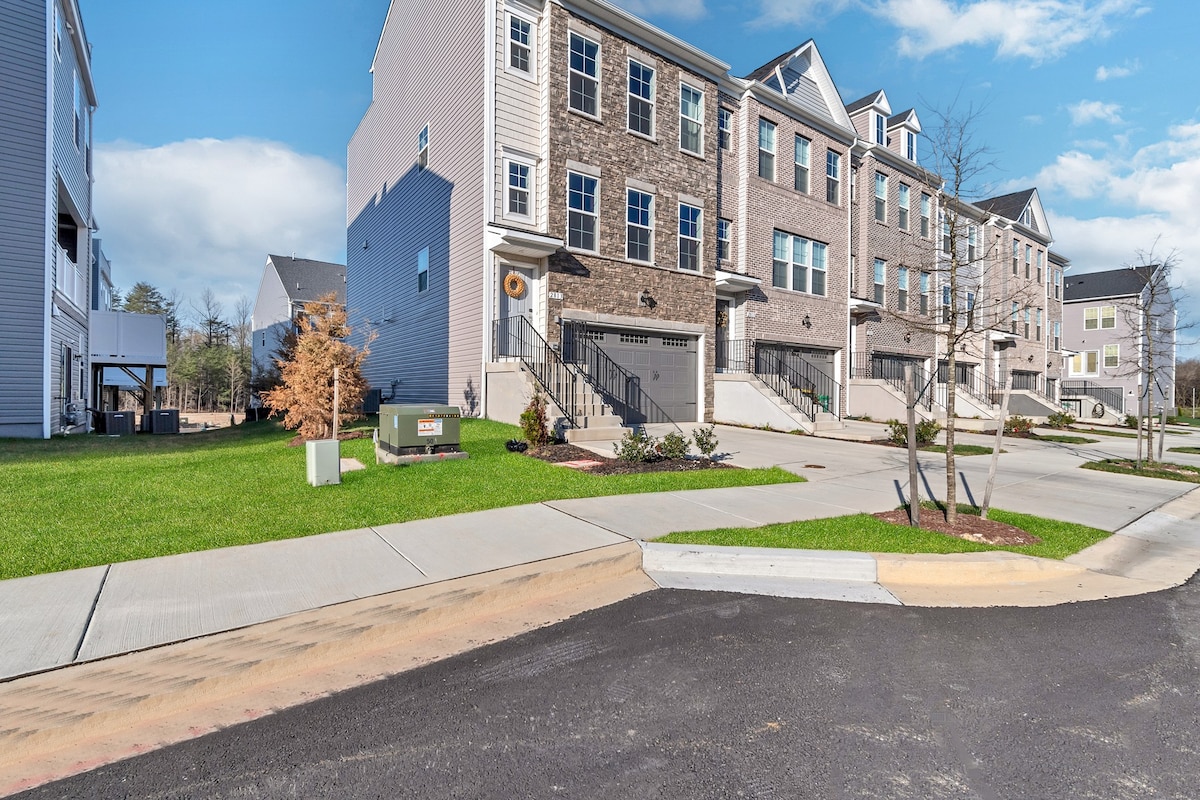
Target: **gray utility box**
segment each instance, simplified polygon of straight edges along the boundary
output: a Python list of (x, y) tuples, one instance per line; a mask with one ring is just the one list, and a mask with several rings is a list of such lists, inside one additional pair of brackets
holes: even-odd
[(384, 404), (380, 406), (378, 449), (383, 453), (396, 457), (423, 457), (410, 459), (415, 461), (427, 458), (465, 457), (460, 448), (461, 413), (459, 407), (444, 405), (404, 405)]
[(306, 442), (306, 455), (307, 477), (308, 483), (313, 486), (341, 484), (340, 457), (340, 443), (336, 438), (326, 440), (310, 440)]
[(135, 431), (135, 413), (131, 411), (108, 411), (104, 413), (104, 433), (110, 436), (127, 435), (134, 435)]

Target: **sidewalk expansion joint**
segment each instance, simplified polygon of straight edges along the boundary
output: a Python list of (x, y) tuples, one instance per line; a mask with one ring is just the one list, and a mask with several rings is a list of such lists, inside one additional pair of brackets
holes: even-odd
[(71, 657), (69, 663), (73, 663), (77, 661), (86, 639), (97, 610), (101, 596), (112, 568), (111, 564), (105, 566), (105, 569), (81, 632), (79, 639), (74, 649)]
[(382, 536), (373, 526), (369, 529), (378, 537), (394, 552), (413, 567), (424, 577), (428, 578), (430, 576), (401, 551), (394, 546), (387, 538)]
[(564, 515), (603, 531), (619, 536), (627, 541), (637, 541), (636, 537), (631, 537), (624, 533), (606, 527), (592, 520), (579, 516), (568, 511), (551, 506), (549, 503), (559, 501), (544, 501), (538, 504), (550, 510)]

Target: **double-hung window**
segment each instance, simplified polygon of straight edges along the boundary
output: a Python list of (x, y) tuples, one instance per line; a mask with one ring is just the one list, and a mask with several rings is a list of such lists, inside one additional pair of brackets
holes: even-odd
[(704, 144), (703, 140), (704, 122), (704, 93), (700, 90), (686, 84), (681, 84), (680, 91), (680, 147), (682, 151), (702, 156)]
[(877, 172), (875, 176), (875, 203), (874, 207), (875, 219), (877, 221), (886, 223), (887, 219), (887, 203), (888, 179), (886, 175)]
[(1053, 350), (1058, 352), (1061, 348), (1061, 322), (1057, 321), (1054, 323), (1053, 334)]
[(760, 117), (759, 126), (758, 147), (759, 153), (758, 176), (769, 181), (775, 181), (776, 130), (776, 124)]
[(1012, 242), (1012, 275), (1018, 275), (1019, 271), (1019, 261), (1020, 245), (1018, 240), (1014, 239)]
[(1024, 321), (1023, 338), (1028, 339), (1030, 338), (1031, 319), (1031, 310), (1027, 305), (1024, 309)]
[(418, 170), (423, 170), (428, 167), (429, 153), (429, 126), (425, 125), (419, 133), (418, 138), (418, 156), (417, 160)]
[(950, 254), (952, 246), (951, 225), (950, 221), (947, 215), (939, 212), (941, 219), (942, 243), (941, 247), (944, 254)]
[(1055, 299), (1059, 299), (1060, 297), (1062, 274), (1060, 270), (1055, 269), (1053, 272), (1053, 294)]
[(506, 160), (506, 175), (507, 193), (505, 213), (510, 216), (528, 218), (532, 216), (530, 200), (532, 168), (529, 164), (513, 160)]
[(699, 271), (700, 267), (701, 239), (702, 225), (702, 208), (684, 203), (679, 203), (679, 270)]
[(978, 233), (976, 224), (969, 224), (967, 231), (968, 235), (967, 252), (968, 263), (974, 263), (978, 255), (977, 248), (977, 237)]
[(1044, 251), (1038, 249), (1036, 257), (1036, 273), (1037, 283), (1041, 284), (1043, 280), (1044, 255)]
[(593, 117), (599, 117), (598, 95), (599, 86), (600, 44), (575, 33), (569, 33), (569, 107), (574, 110)]
[(1119, 366), (1119, 344), (1105, 344), (1103, 350), (1103, 364), (1105, 368), (1115, 368)]
[(922, 272), (920, 275), (920, 313), (928, 316), (929, 310), (930, 273)]
[(532, 34), (532, 25), (530, 21), (510, 13), (509, 19), (508, 56), (508, 68), (532, 76), (532, 62), (531, 58), (532, 48), (531, 42)]
[(1037, 341), (1042, 341), (1042, 321), (1043, 309), (1038, 307), (1035, 311), (1035, 337)]
[(922, 237), (929, 238), (930, 234), (931, 208), (931, 196), (926, 193), (921, 193), (920, 210), (921, 217), (920, 226), (920, 232)]
[(776, 287), (823, 296), (826, 295), (827, 247), (824, 243), (816, 242), (780, 231), (774, 231), (772, 283)]
[(1084, 309), (1084, 326), (1085, 330), (1095, 330), (1101, 328), (1106, 328), (1110, 329), (1115, 327), (1115, 306), (1103, 306), (1101, 307), (1092, 307)]
[(727, 261), (730, 257), (730, 235), (731, 221), (727, 219), (719, 218), (717, 222), (717, 257), (719, 261)]
[(629, 62), (628, 112), (628, 129), (632, 132), (648, 137), (654, 137), (655, 75), (655, 69), (632, 59)]
[(874, 261), (874, 302), (881, 306), (885, 306), (886, 276), (886, 261), (876, 258)]
[(830, 149), (827, 153), (826, 174), (827, 172), (826, 189), (826, 201), (836, 205), (840, 204), (840, 155)]
[(654, 199), (652, 194), (634, 189), (627, 189), (627, 258), (633, 261), (653, 263), (653, 245)]
[(584, 174), (568, 172), (568, 234), (567, 241), (568, 247), (591, 252), (597, 252), (597, 215), (598, 179)]
[(942, 291), (941, 305), (942, 311), (942, 323), (950, 323), (954, 311), (952, 302), (951, 289), (948, 284), (942, 284)]
[(898, 288), (897, 303), (897, 310), (903, 312), (908, 311), (909, 273), (908, 267), (900, 266), (897, 271)]
[(1024, 275), (1025, 279), (1031, 279), (1031, 274), (1032, 250), (1032, 245), (1026, 244), (1024, 254)]
[(898, 189), (898, 228), (905, 231), (909, 230), (910, 198), (910, 187), (904, 183), (900, 183)]
[(875, 143), (879, 145), (886, 145), (886, 132), (885, 128), (886, 122), (885, 117), (881, 114), (876, 113), (874, 116), (875, 128), (874, 133)]
[(795, 136), (794, 151), (795, 168), (794, 179), (794, 187), (796, 191), (808, 193), (810, 186), (810, 140), (802, 136)]
[(732, 120), (732, 112), (724, 107), (719, 107), (717, 112), (718, 120), (718, 148), (725, 151), (731, 150)]
[(917, 147), (916, 134), (911, 131), (905, 131), (905, 154), (907, 159), (914, 162), (917, 160)]
[(1011, 310), (1011, 327), (1010, 332), (1015, 336), (1018, 332), (1020, 307), (1018, 302), (1013, 302)]

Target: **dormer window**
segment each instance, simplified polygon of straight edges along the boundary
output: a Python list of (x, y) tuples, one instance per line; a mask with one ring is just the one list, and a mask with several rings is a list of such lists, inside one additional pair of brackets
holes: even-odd
[(877, 145), (886, 145), (885, 119), (883, 115), (876, 113), (874, 116), (874, 140)]
[(916, 134), (911, 131), (905, 131), (905, 157), (909, 160), (915, 162), (917, 159)]
[(1024, 226), (1028, 227), (1032, 227), (1032, 214), (1031, 209), (1027, 207), (1022, 213), (1020, 221)]

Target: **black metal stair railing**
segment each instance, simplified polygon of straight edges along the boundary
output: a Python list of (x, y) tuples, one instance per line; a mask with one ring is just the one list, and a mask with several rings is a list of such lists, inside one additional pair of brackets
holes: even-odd
[(513, 316), (495, 321), (492, 344), (493, 361), (503, 357), (519, 358), (554, 404), (558, 406), (570, 427), (577, 427), (580, 416), (579, 379), (577, 373), (537, 331), (525, 316)]
[(1116, 387), (1102, 386), (1089, 381), (1064, 381), (1061, 386), (1062, 397), (1090, 397), (1119, 413), (1123, 412), (1124, 404), (1122, 390)]
[(591, 387), (627, 425), (637, 425), (647, 423), (675, 423), (642, 387), (640, 378), (620, 365), (593, 339), (587, 323), (575, 321), (562, 321), (562, 354), (564, 361), (577, 367), (579, 372)]
[(911, 364), (913, 369), (913, 375), (918, 405), (931, 412), (934, 403), (934, 390), (924, 365), (918, 360), (869, 351), (852, 353), (852, 377), (862, 379), (883, 380), (903, 396), (906, 396), (905, 377), (905, 366)]
[(787, 348), (762, 342), (755, 342), (753, 358), (754, 374), (774, 391), (815, 422), (818, 413), (829, 413), (840, 419), (840, 384), (804, 358), (801, 354)]

